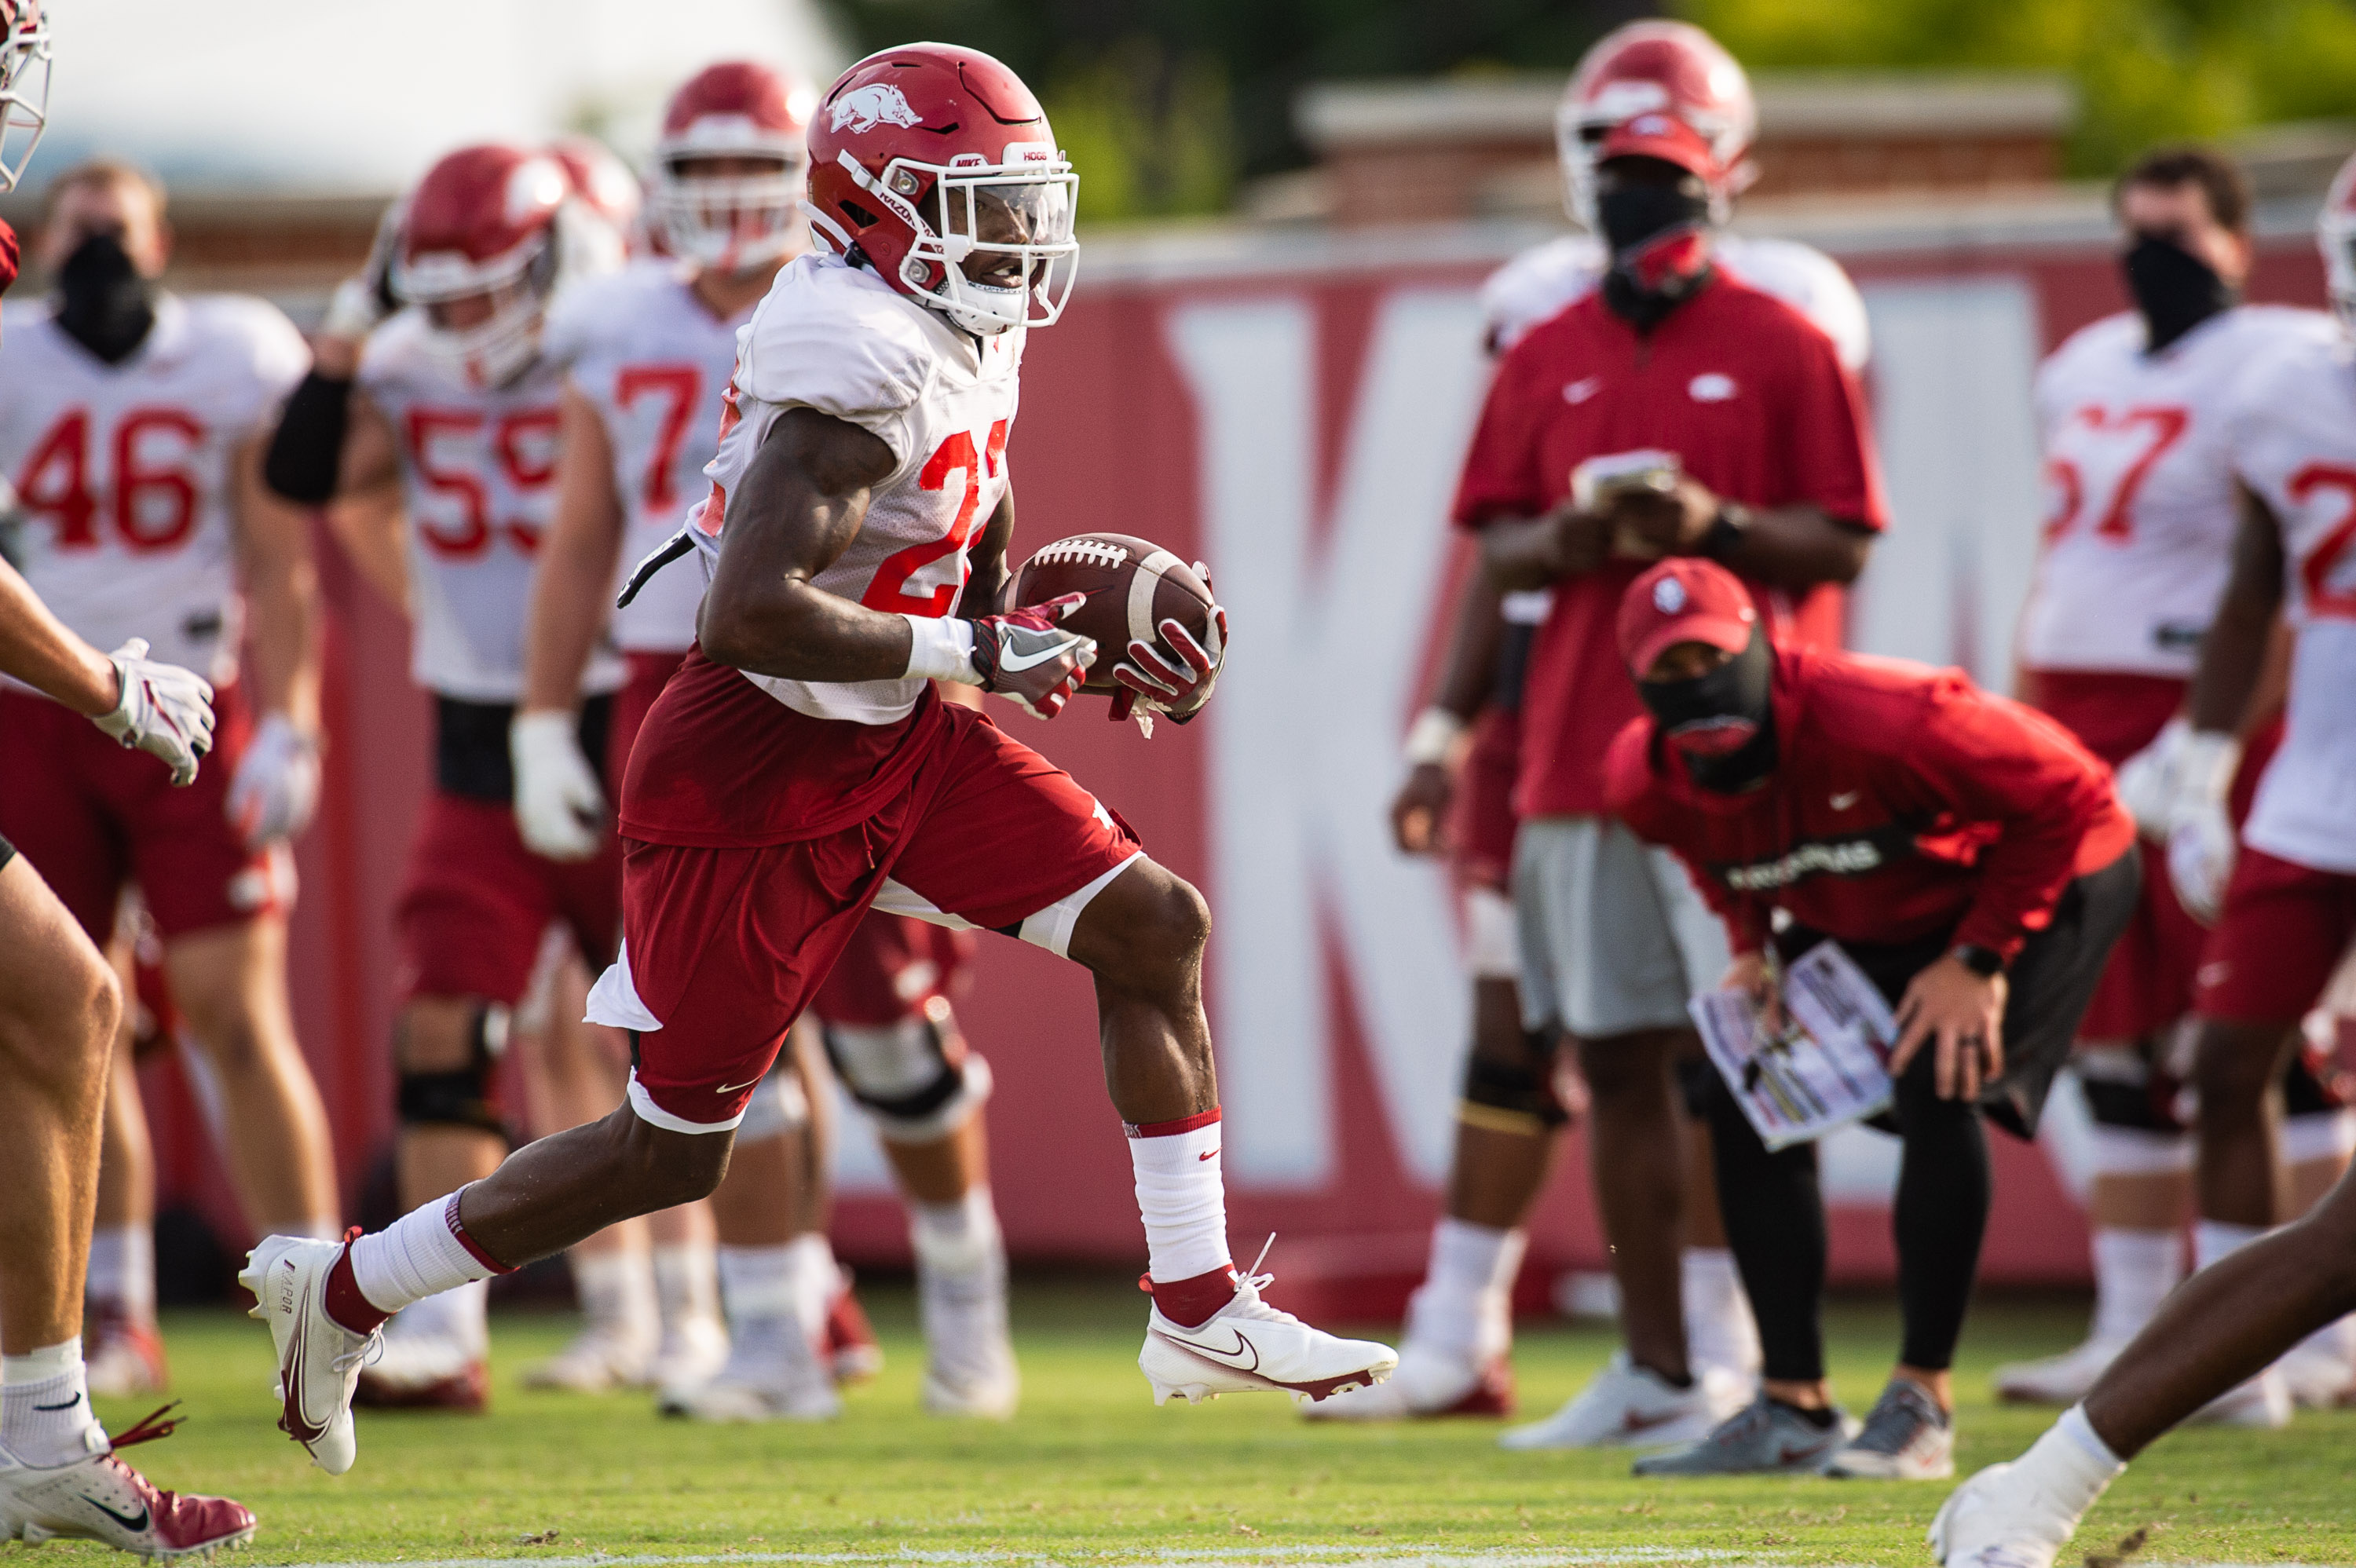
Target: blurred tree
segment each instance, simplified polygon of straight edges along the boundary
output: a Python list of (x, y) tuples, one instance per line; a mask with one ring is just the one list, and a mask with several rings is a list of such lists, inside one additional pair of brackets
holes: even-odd
[(2109, 175), (2155, 141), (2211, 136), (2254, 123), (2356, 113), (2356, 4), (2349, 0), (2022, 0), (1991, 5), (1984, 0), (1683, 0), (1676, 9), (1713, 31), (1745, 63), (1754, 68), (1924, 67), (2042, 68), (2069, 74), (2082, 95), (2081, 113), (2068, 150), (2072, 171), (2083, 175)]
[(985, 49), (1003, 59), (1038, 90), (1059, 135), (1082, 169), (1082, 213), (1091, 220), (1214, 211), (1228, 204), (1236, 180), (1299, 165), (1308, 160), (1290, 123), (1293, 94), (1310, 80), (1428, 74), (1500, 68), (1567, 69), (1592, 39), (1620, 22), (1655, 9), (1644, 0), (829, 0), (856, 46), (868, 49), (927, 37)]

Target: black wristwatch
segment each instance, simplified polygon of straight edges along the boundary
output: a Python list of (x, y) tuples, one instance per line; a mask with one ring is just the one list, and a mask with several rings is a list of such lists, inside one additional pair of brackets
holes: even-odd
[(1949, 955), (1965, 968), (1982, 978), (1992, 978), (2004, 973), (2007, 967), (2005, 959), (1992, 948), (1975, 944), (1959, 944), (1951, 949)]
[(1738, 502), (1722, 501), (1698, 547), (1698, 553), (1707, 558), (1722, 562), (1740, 542), (1752, 518), (1752, 509)]

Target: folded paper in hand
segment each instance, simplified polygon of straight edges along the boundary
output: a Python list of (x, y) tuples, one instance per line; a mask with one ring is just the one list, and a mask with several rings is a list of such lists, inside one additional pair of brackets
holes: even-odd
[(1885, 1063), (1898, 1033), (1894, 1017), (1880, 993), (1837, 943), (1826, 940), (1784, 968), (1780, 980), (1785, 1017), (1782, 1032), (1770, 1035), (1754, 998), (1740, 990), (1718, 990), (1693, 997), (1688, 1007), (1712, 1061), (1768, 1149), (1812, 1140), (1889, 1107), (1893, 1088)]

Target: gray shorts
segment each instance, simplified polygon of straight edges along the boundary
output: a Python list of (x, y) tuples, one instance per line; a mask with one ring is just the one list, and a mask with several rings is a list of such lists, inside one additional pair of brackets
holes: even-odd
[(1719, 984), (1731, 960), (1726, 929), (1694, 887), (1683, 865), (1667, 851), (1645, 845), (1616, 820), (1569, 815), (1526, 820), (1519, 827), (1513, 873), (1524, 1021), (1532, 1029), (1557, 1024), (1579, 1038), (1597, 1040), (1641, 1030), (1688, 1027), (1687, 997)]

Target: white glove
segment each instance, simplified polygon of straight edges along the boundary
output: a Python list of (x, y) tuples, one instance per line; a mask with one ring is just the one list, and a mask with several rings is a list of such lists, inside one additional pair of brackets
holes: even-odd
[(567, 711), (542, 709), (518, 712), (509, 733), (515, 782), (515, 809), (521, 836), (531, 851), (550, 859), (573, 861), (594, 858), (601, 845), (600, 826), (607, 805), (596, 775), (578, 746), (576, 716)]
[(316, 741), (282, 713), (272, 713), (262, 720), (237, 768), (228, 797), (228, 816), (240, 829), (249, 846), (256, 848), (297, 836), (310, 822), (317, 804), (321, 775)]
[(2164, 844), (2185, 816), (2224, 799), (2239, 760), (2239, 743), (2224, 732), (2195, 731), (2187, 717), (2171, 718), (2150, 745), (2122, 763), (2115, 773), (2119, 795), (2146, 838)]
[(2197, 921), (2211, 927), (2216, 923), (2233, 872), (2237, 848), (2237, 837), (2222, 799), (2180, 815), (2167, 841), (2167, 869), (2179, 904)]
[(118, 675), (119, 697), (114, 709), (91, 721), (127, 748), (145, 750), (168, 763), (174, 785), (187, 785), (197, 778), (200, 758), (211, 749), (215, 720), (211, 705), (214, 691), (206, 680), (184, 667), (146, 659), (149, 645), (145, 638), (132, 638), (110, 656)]

